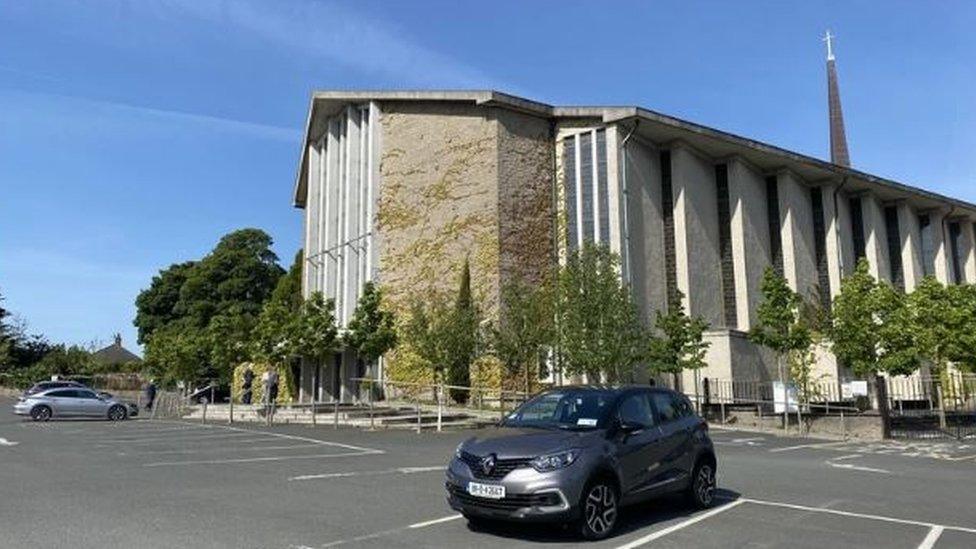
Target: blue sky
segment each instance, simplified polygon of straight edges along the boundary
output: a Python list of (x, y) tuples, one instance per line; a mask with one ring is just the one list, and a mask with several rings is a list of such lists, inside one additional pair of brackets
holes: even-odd
[(383, 88), (494, 88), (554, 104), (635, 104), (823, 158), (828, 154), (823, 33), (828, 27), (837, 35), (836, 52), (853, 166), (860, 169), (976, 203), (976, 35), (976, 2), (508, 2), (386, 2), (153, 0), (62, 2), (0, 0), (0, 291), (33, 332), (71, 343), (106, 342), (118, 330), (134, 348), (134, 297), (160, 267), (206, 254), (222, 233), (244, 226), (262, 227), (275, 238), (275, 249), (286, 265), (299, 245), (301, 217), (291, 206), (291, 193), (309, 93), (314, 89)]

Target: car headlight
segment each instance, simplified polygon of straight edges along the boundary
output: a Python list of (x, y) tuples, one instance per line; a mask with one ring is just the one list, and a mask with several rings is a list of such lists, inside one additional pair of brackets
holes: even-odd
[(571, 449), (566, 451), (539, 456), (530, 461), (530, 465), (539, 472), (544, 472), (551, 471), (566, 467), (570, 465), (578, 458), (580, 451), (577, 449)]
[(462, 449), (463, 445), (464, 447), (464, 442), (461, 442), (456, 448), (454, 454), (455, 458), (460, 459), (461, 459)]

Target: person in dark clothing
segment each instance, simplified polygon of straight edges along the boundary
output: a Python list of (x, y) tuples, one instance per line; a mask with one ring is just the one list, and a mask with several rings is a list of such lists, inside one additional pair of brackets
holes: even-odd
[(266, 373), (265, 384), (265, 396), (268, 414), (273, 415), (276, 408), (275, 402), (278, 394), (279, 378), (276, 369), (272, 368)]
[(254, 374), (251, 368), (247, 368), (243, 374), (243, 378), (241, 402), (244, 404), (251, 404), (253, 392), (252, 387), (253, 386)]
[(156, 397), (157, 392), (157, 388), (153, 380), (151, 379), (145, 389), (146, 403), (145, 410), (152, 410), (153, 405)]

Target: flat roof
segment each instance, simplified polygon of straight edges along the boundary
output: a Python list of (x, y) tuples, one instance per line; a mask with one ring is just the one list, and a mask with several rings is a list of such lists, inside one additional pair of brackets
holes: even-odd
[(849, 191), (874, 191), (884, 202), (911, 198), (919, 208), (945, 208), (955, 214), (976, 216), (976, 204), (836, 164), (769, 144), (636, 106), (555, 106), (492, 90), (330, 90), (312, 92), (294, 191), (294, 206), (304, 207), (308, 144), (324, 131), (321, 125), (325, 118), (338, 112), (348, 104), (376, 101), (460, 102), (489, 107), (503, 108), (547, 118), (594, 118), (603, 123), (627, 125), (644, 138), (658, 144), (682, 142), (714, 158), (740, 157), (764, 172), (790, 170), (809, 183), (828, 181), (844, 184)]

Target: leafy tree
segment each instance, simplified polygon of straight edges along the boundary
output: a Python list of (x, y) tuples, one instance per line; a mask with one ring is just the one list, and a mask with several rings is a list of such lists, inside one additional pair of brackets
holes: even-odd
[(280, 278), (273, 291), (269, 300), (265, 302), (257, 319), (256, 325), (252, 333), (251, 349), (253, 357), (275, 364), (283, 364), (287, 358), (296, 354), (295, 347), (300, 326), (300, 320), (303, 303), (301, 284), (303, 253), (299, 249), (287, 274)]
[(343, 341), (347, 346), (355, 351), (360, 363), (365, 362), (369, 368), (384, 354), (395, 346), (397, 342), (394, 314), (382, 307), (382, 291), (371, 282), (367, 282), (364, 286), (363, 291), (353, 315), (348, 324), (348, 330), (343, 337)]
[(408, 315), (402, 330), (402, 343), (411, 349), (424, 362), (430, 367), (433, 379), (437, 384), (446, 381), (446, 367), (450, 358), (450, 332), (452, 328), (451, 308), (441, 294), (433, 294), (424, 301), (415, 296), (410, 302)]
[(870, 275), (867, 260), (861, 259), (857, 264), (854, 272), (842, 280), (840, 291), (833, 303), (830, 335), (834, 355), (857, 375), (862, 376), (877, 371), (877, 350), (878, 344), (876, 327), (877, 281)]
[(703, 340), (704, 333), (709, 324), (700, 317), (691, 318), (685, 312), (683, 304), (683, 296), (679, 290), (675, 301), (677, 305), (665, 314), (660, 311), (656, 313), (655, 327), (660, 331), (660, 336), (651, 338), (648, 359), (650, 369), (657, 373), (669, 373), (673, 375), (675, 388), (679, 387), (679, 377), (682, 371), (689, 369), (696, 371), (706, 365), (704, 358), (710, 343)]
[(5, 369), (9, 363), (11, 350), (13, 345), (13, 339), (8, 328), (6, 319), (11, 315), (2, 305), (4, 298), (0, 292), (0, 370)]
[(303, 303), (300, 314), (293, 330), (293, 347), (295, 354), (321, 362), (338, 349), (339, 340), (334, 313), (335, 305), (331, 299), (325, 299), (321, 292), (315, 292)]
[(145, 362), (151, 374), (166, 384), (182, 381), (190, 384), (208, 377), (207, 363), (208, 353), (205, 335), (195, 330), (188, 330), (177, 324), (171, 324), (153, 332), (146, 345)]
[[(145, 343), (147, 356), (157, 356), (157, 366), (164, 364), (179, 369), (167, 377), (192, 382), (198, 379), (183, 377), (190, 373), (212, 379), (228, 380), (234, 366), (232, 362), (246, 356), (248, 347), (243, 343), (251, 338), (251, 329), (283, 273), (271, 248), (272, 240), (265, 232), (257, 229), (241, 229), (225, 235), (208, 255), (199, 260), (173, 265), (154, 277), (152, 284), (136, 298), (137, 314), (134, 323), (139, 330), (139, 341)], [(200, 363), (191, 368), (185, 365), (183, 359), (191, 356)], [(166, 349), (153, 350), (153, 345), (166, 345)], [(160, 331), (166, 332), (161, 338), (153, 337)]]
[(933, 277), (927, 275), (910, 295), (908, 302), (914, 321), (914, 331), (920, 355), (932, 362), (938, 372), (944, 372), (949, 362), (958, 362), (964, 367), (974, 368), (975, 339), (973, 334), (976, 328), (976, 291), (971, 285), (943, 285)]
[(515, 281), (506, 285), (502, 290), (502, 312), (499, 325), (491, 331), (492, 348), (510, 377), (521, 374), (523, 382), (523, 390), (527, 393), (531, 392), (530, 380), (533, 375), (533, 368), (538, 366), (554, 343), (555, 332), (553, 295), (549, 285), (545, 284), (533, 288), (520, 281)]
[(36, 365), (40, 371), (44, 372), (44, 377), (55, 375), (67, 376), (90, 373), (95, 367), (95, 362), (90, 352), (81, 346), (58, 344), (53, 347)]
[(157, 330), (178, 319), (180, 315), (175, 310), (180, 298), (180, 291), (191, 269), (197, 264), (193, 260), (178, 264), (174, 264), (163, 270), (153, 277), (150, 287), (139, 294), (136, 300), (137, 313), (134, 323), (138, 330), (138, 343), (146, 344), (150, 336)]
[(601, 380), (615, 382), (633, 378), (635, 366), (645, 358), (648, 332), (642, 323), (628, 290), (622, 283), (619, 274), (619, 258), (606, 247), (587, 243), (577, 252), (569, 254), (559, 273), (557, 310), (558, 338), (563, 368), (568, 375), (586, 374), (591, 381)]
[(772, 350), (776, 355), (778, 375), (780, 381), (787, 382), (784, 360), (788, 353), (807, 350), (812, 342), (811, 334), (801, 314), (802, 301), (799, 295), (790, 288), (785, 278), (770, 267), (766, 268), (761, 285), (763, 300), (757, 310), (758, 323), (749, 333), (750, 340)]
[[(476, 355), (479, 341), (479, 313), (473, 301), (471, 286), (471, 278), (469, 261), (466, 257), (462, 267), (458, 294), (450, 317), (451, 329), (441, 331), (440, 335), (445, 341), (447, 345), (447, 381), (449, 385), (467, 387), (470, 383), (470, 366)], [(470, 393), (466, 391), (455, 389), (450, 391), (452, 399), (460, 403), (466, 402)]]

